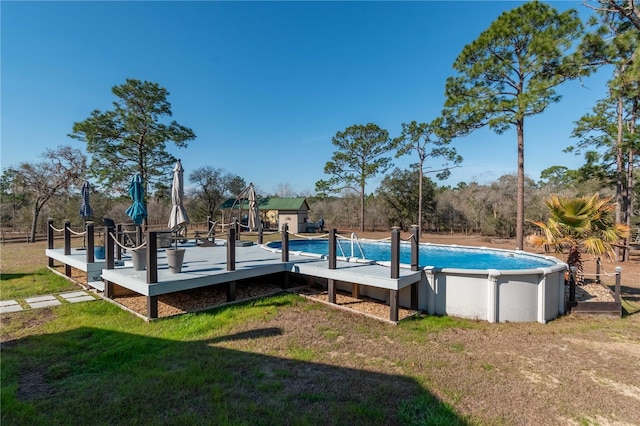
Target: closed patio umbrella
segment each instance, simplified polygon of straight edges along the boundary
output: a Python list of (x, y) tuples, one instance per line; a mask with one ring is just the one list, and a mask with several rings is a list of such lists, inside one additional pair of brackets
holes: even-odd
[(249, 186), (247, 193), (247, 197), (249, 204), (248, 225), (251, 231), (258, 230), (260, 222), (259, 217), (259, 211), (257, 201), (256, 191), (252, 182)]
[[(94, 215), (90, 204), (90, 187), (88, 181), (85, 181), (81, 189), (81, 205), (79, 211), (80, 216), (83, 218), (83, 222), (86, 224), (87, 219)], [(85, 247), (86, 235), (87, 234), (83, 234), (83, 248)]]
[(93, 212), (90, 203), (90, 187), (88, 181), (85, 181), (81, 189), (81, 198), (82, 200), (79, 212), (80, 216), (82, 217), (85, 222), (89, 217), (93, 216)]
[[(183, 205), (184, 190), (183, 181), (183, 174), (184, 170), (180, 160), (178, 160), (173, 170), (174, 172), (171, 194), (172, 200), (172, 207), (169, 219), (168, 226), (170, 229), (174, 230), (181, 225), (189, 223), (189, 219), (186, 211)], [(177, 238), (176, 240), (176, 248), (177, 246)]]
[(131, 217), (134, 223), (138, 228), (138, 232), (137, 245), (141, 242), (140, 226), (147, 216), (147, 212), (143, 202), (144, 192), (143, 180), (140, 174), (136, 173), (130, 183), (129, 190), (129, 194), (133, 202), (133, 204), (126, 210), (126, 214)]

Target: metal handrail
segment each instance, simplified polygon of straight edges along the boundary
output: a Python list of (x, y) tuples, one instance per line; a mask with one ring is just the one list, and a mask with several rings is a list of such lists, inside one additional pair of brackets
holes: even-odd
[(365, 259), (364, 253), (360, 243), (357, 236), (355, 232), (352, 232), (351, 237), (351, 251), (352, 257), (356, 257), (354, 255), (354, 240), (357, 245), (360, 251), (362, 260), (363, 259)]

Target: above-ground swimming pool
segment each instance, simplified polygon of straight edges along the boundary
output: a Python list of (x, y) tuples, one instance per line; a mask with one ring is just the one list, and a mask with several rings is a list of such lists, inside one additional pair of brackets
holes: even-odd
[[(477, 247), (439, 245), (423, 243), (419, 246), (419, 264), (424, 272), (418, 291), (418, 308), (431, 314), (447, 315), (486, 320), (492, 322), (546, 322), (565, 312), (564, 277), (567, 265), (553, 257), (515, 251)], [(389, 241), (355, 240), (338, 239), (337, 244), (337, 255), (339, 259), (346, 260), (361, 258), (387, 265), (390, 261), (391, 246)], [(289, 240), (289, 251), (301, 254), (328, 255), (328, 241), (323, 239)], [(402, 242), (400, 252), (400, 263), (410, 265), (410, 244)], [(361, 294), (384, 300), (388, 298), (382, 289), (369, 288)], [(407, 287), (400, 294), (400, 304), (407, 307), (410, 302), (410, 291)], [(281, 241), (274, 241), (264, 246), (271, 249), (281, 249)], [(348, 289), (349, 285), (345, 283), (342, 287)]]
[[(419, 261), (421, 265), (439, 268), (482, 269), (498, 269), (503, 270), (526, 269), (552, 266), (558, 263), (556, 259), (526, 253), (495, 249), (471, 247), (437, 245), (424, 243), (419, 245)], [(391, 260), (390, 247), (390, 241), (350, 240), (337, 240), (337, 256), (345, 258), (359, 258), (381, 262), (387, 262)], [(310, 253), (324, 255), (328, 255), (328, 240), (314, 239), (307, 240), (289, 240), (289, 250), (295, 252)], [(400, 263), (411, 264), (411, 247), (409, 243), (403, 242), (400, 246)], [(281, 241), (276, 241), (267, 245), (274, 248), (281, 248)]]

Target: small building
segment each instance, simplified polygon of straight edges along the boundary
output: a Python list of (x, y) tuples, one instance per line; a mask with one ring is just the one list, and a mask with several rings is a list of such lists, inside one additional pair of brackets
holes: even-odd
[[(309, 221), (309, 206), (305, 197), (287, 198), (266, 197), (258, 199), (258, 209), (265, 228), (268, 229), (281, 230), (284, 223), (288, 224), (289, 231), (294, 233), (307, 232)], [(248, 216), (248, 201), (229, 198), (219, 208), (223, 213), (223, 222), (227, 223), (236, 216), (241, 222), (246, 214)]]

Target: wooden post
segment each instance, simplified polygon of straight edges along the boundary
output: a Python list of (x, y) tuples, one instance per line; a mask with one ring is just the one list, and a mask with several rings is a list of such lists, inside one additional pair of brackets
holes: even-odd
[[(411, 271), (419, 271), (419, 255), (420, 231), (418, 225), (411, 225), (411, 232), (412, 236), (411, 241)], [(410, 288), (411, 292), (410, 307), (412, 311), (418, 311), (418, 283), (413, 283)]]
[(418, 271), (419, 267), (419, 238), (420, 240), (419, 231), (419, 227), (416, 225), (411, 225), (411, 232), (412, 236), (411, 241), (411, 271)]
[(143, 240), (142, 241), (143, 234), (142, 229), (142, 225), (138, 225), (137, 227), (136, 225), (136, 243), (138, 246), (142, 244)]
[(263, 228), (261, 222), (258, 227), (258, 238), (257, 243), (259, 244), (263, 244)]
[(113, 296), (114, 289), (114, 285), (112, 282), (105, 280), (104, 281), (104, 297), (108, 298), (112, 298)]
[(53, 224), (53, 220), (52, 218), (48, 218), (47, 223), (47, 248), (50, 249), (54, 249), (54, 235)]
[(600, 283), (601, 262), (601, 261), (600, 257), (597, 257), (596, 262), (596, 283)]
[(285, 223), (282, 227), (282, 241), (281, 245), (282, 253), (282, 262), (289, 262), (289, 243), (288, 224)]
[[(70, 222), (66, 221), (64, 224), (64, 229), (63, 233), (64, 237), (64, 255), (71, 255), (71, 235)], [(69, 264), (65, 263), (64, 266), (64, 272), (66, 277), (71, 277), (72, 273), (72, 269)]]
[(235, 233), (235, 240), (240, 240), (240, 228), (238, 220), (237, 221), (237, 217), (234, 221), (234, 225), (233, 226)]
[(397, 322), (399, 317), (398, 298), (398, 290), (390, 290), (390, 320), (394, 322)]
[(336, 248), (337, 250), (336, 241), (336, 229), (334, 228), (329, 231), (329, 248), (328, 269), (336, 269), (337, 265), (336, 256)]
[(236, 281), (231, 281), (227, 283), (227, 302), (232, 302), (236, 300)]
[(158, 296), (147, 296), (147, 315), (149, 319), (154, 319), (158, 318)]
[(117, 240), (120, 244), (116, 245), (116, 257), (114, 257), (118, 260), (122, 260), (122, 249), (120, 245), (121, 244), (123, 243), (123, 236), (124, 236), (123, 232), (123, 228), (122, 224), (117, 224), (116, 227), (116, 234)]
[(616, 274), (615, 281), (615, 285), (614, 298), (615, 302), (619, 302), (621, 301), (620, 297), (620, 293), (621, 289), (620, 290), (621, 282), (621, 275), (622, 267), (616, 267), (615, 270)]
[(236, 231), (235, 227), (231, 227), (228, 229), (227, 242), (227, 271), (235, 271), (235, 251)]
[(70, 255), (71, 253), (71, 240), (70, 223), (69, 221), (65, 221), (63, 229), (65, 230), (63, 231), (64, 237), (64, 254), (66, 255)]
[(360, 298), (360, 288), (358, 284), (356, 283), (352, 283), (352, 297), (358, 299)]
[(400, 252), (400, 228), (396, 226), (397, 227), (392, 227), (391, 236), (391, 278), (395, 279), (399, 278)]
[[(147, 231), (146, 239), (147, 243), (146, 248), (146, 257), (147, 269), (146, 274), (147, 284), (152, 284), (158, 282), (158, 271), (157, 248), (157, 231)], [(155, 302), (155, 316), (153, 318), (157, 318), (157, 296)]]
[[(53, 219), (49, 218), (47, 222), (47, 248), (50, 249), (54, 249), (54, 240)], [(50, 257), (48, 259), (48, 266), (53, 268), (54, 264), (54, 259)]]
[(328, 302), (331, 303), (335, 304), (336, 302), (336, 289), (335, 280), (333, 279), (328, 279)]
[(94, 230), (94, 225), (93, 221), (87, 221), (85, 230), (86, 234), (86, 263), (92, 263), (95, 261), (94, 254), (95, 239)]
[(115, 230), (115, 228), (106, 226), (104, 228), (105, 252), (105, 260), (106, 266), (105, 264), (106, 269), (115, 269), (114, 248), (114, 242), (112, 238), (111, 239), (111, 235)]

